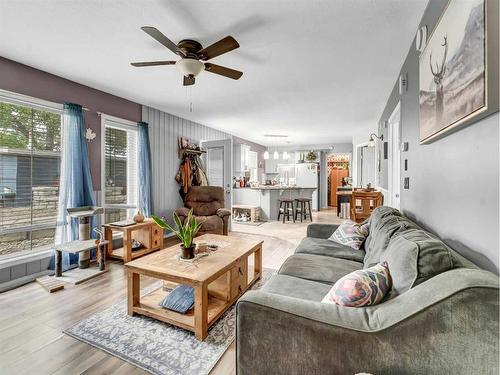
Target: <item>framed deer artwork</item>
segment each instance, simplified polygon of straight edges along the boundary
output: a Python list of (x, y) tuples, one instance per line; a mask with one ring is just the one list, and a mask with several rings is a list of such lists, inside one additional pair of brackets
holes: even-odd
[[(488, 35), (496, 40), (498, 46), (498, 17), (491, 28), (496, 30), (497, 35), (493, 36), (488, 31), (488, 3), (498, 3), (498, 0), (450, 0), (433, 31), (419, 59), (419, 109), (420, 143), (427, 143), (463, 126), (471, 124), (495, 109), (493, 98), (488, 96), (495, 96), (498, 103), (498, 90), (493, 88), (488, 91), (488, 85), (498, 85), (498, 60), (491, 65), (496, 65), (497, 72), (490, 78), (488, 72), (488, 53), (498, 52), (498, 47), (491, 47), (494, 41), (487, 41)], [(495, 4), (497, 13), (499, 6)]]

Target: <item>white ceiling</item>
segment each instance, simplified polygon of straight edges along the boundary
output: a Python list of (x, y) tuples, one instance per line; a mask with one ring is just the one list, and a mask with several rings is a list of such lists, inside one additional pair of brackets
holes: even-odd
[[(353, 134), (375, 126), (405, 57), (428, 0), (246, 0), (134, 0), (44, 0), (0, 0), (0, 53), (5, 57), (110, 93), (202, 123), (263, 144), (275, 144), (274, 140), (263, 138), (264, 134), (288, 134), (288, 141), (296, 144), (350, 142)], [(132, 61), (165, 60), (176, 59), (175, 55), (139, 29), (145, 25), (155, 26), (175, 42), (185, 38), (196, 39), (206, 46), (230, 34), (241, 44), (240, 48), (211, 60), (215, 63), (244, 71), (243, 77), (236, 81), (202, 71), (192, 91), (194, 112), (189, 111), (189, 89), (182, 86), (180, 74), (174, 66), (134, 68), (128, 64)]]

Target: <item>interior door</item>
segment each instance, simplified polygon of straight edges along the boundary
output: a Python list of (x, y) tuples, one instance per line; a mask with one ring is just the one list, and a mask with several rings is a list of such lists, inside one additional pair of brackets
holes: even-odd
[(210, 186), (219, 186), (224, 187), (226, 199), (226, 208), (230, 209), (232, 205), (232, 142), (231, 138), (226, 140), (206, 141), (201, 141), (201, 146), (206, 152), (204, 159), (208, 181)]
[(390, 145), (389, 150), (389, 182), (390, 200), (389, 204), (396, 209), (400, 209), (400, 192), (401, 180), (400, 175), (401, 167), (400, 134), (400, 105), (399, 102), (391, 115), (388, 122), (389, 138)]

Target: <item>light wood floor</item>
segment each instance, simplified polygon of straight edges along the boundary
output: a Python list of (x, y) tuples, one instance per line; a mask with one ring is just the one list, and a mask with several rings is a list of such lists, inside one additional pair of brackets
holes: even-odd
[[(143, 370), (82, 342), (65, 335), (61, 332), (86, 317), (111, 305), (126, 296), (126, 275), (121, 263), (111, 262), (109, 272), (99, 277), (77, 286), (66, 285), (64, 290), (50, 295), (36, 283), (31, 283), (11, 291), (0, 294), (0, 374), (56, 374), (60, 375), (81, 374), (147, 374)], [(277, 269), (288, 256), (292, 254), (299, 241), (305, 236), (307, 223), (283, 223), (271, 222), (258, 226), (235, 224), (230, 235), (245, 236), (243, 232), (274, 237), (266, 237), (263, 249), (263, 263), (264, 267)], [(235, 374), (235, 349), (233, 343), (213, 369), (212, 374)], [(315, 222), (340, 222), (334, 210), (327, 210), (313, 214)], [(150, 284), (155, 280), (144, 278), (140, 280), (142, 288)]]

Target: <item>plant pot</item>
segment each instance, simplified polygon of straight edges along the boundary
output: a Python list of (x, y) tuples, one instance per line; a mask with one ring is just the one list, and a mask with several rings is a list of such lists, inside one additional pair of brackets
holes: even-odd
[(195, 254), (195, 244), (192, 244), (191, 246), (187, 248), (182, 245), (181, 246), (181, 255), (180, 255), (182, 259), (193, 259)]

